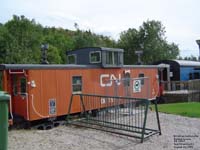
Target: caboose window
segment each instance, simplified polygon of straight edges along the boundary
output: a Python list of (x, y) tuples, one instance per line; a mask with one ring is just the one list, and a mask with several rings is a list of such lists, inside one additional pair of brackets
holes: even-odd
[(123, 60), (122, 61), (123, 57), (122, 59), (123, 56), (121, 52), (113, 51), (107, 51), (106, 54), (106, 65), (115, 65), (113, 66), (121, 65)]
[(130, 86), (130, 81), (131, 81), (130, 77), (130, 73), (125, 73), (124, 78), (124, 86), (126, 87)]
[(110, 51), (106, 53), (106, 64), (111, 64), (112, 66), (113, 62), (113, 52)]
[(80, 76), (73, 76), (72, 79), (72, 88), (73, 92), (81, 92), (82, 90), (82, 77)]
[(69, 55), (68, 54), (67, 59), (68, 64), (76, 64), (76, 55)]
[(2, 87), (3, 83), (3, 73), (4, 72), (0, 71), (0, 90), (3, 90), (3, 85)]
[(114, 52), (114, 64), (117, 65), (119, 64), (118, 52)]
[(20, 79), (20, 94), (22, 94), (22, 95), (26, 93), (26, 77), (25, 79), (24, 77)]
[(13, 82), (13, 94), (16, 96), (18, 93), (17, 78), (17, 76), (15, 75), (14, 74), (12, 78)]
[(141, 85), (144, 85), (144, 75), (145, 74), (141, 73), (139, 74), (139, 78), (143, 78), (141, 80)]
[(101, 61), (101, 52), (100, 51), (96, 51), (94, 52), (90, 52), (90, 63), (100, 63)]

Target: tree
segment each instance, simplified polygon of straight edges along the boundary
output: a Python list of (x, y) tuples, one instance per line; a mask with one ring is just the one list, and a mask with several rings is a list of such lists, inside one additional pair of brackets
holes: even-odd
[(59, 50), (55, 47), (51, 45), (49, 45), (49, 48), (47, 52), (47, 59), (50, 65), (51, 64), (61, 64), (62, 63), (62, 59), (59, 53)]
[[(80, 30), (77, 23), (75, 23), (76, 31), (71, 31), (66, 29), (51, 27), (44, 27), (36, 23), (34, 19), (30, 20), (24, 16), (18, 16), (14, 15), (13, 18), (4, 24), (0, 24), (0, 63), (40, 63), (41, 56), (40, 47), (42, 43), (46, 43), (50, 45), (48, 62), (53, 63), (66, 63), (66, 51), (69, 50), (85, 47), (99, 46), (110, 47), (114, 47), (117, 43), (109, 37), (93, 33), (89, 30), (86, 31)], [(53, 56), (53, 52), (55, 52), (55, 56)]]
[(42, 36), (42, 26), (38, 24), (36, 24), (34, 20), (29, 20), (23, 16), (18, 17), (14, 15), (12, 20), (8, 21), (4, 26), (6, 28), (7, 32), (5, 36), (6, 40), (6, 55), (5, 62), (8, 63), (39, 63), (40, 59), (39, 57), (40, 49), (38, 48), (41, 42)]
[(107, 36), (100, 35), (93, 33), (89, 30), (84, 31), (84, 30), (79, 29), (78, 25), (79, 24), (75, 23), (76, 32), (74, 34), (72, 38), (73, 38), (74, 42), (74, 46), (76, 46), (73, 48), (78, 49), (84, 47), (116, 47), (117, 45), (115, 41), (116, 40), (114, 40)]
[[(158, 21), (149, 21), (145, 22), (140, 26), (138, 30), (131, 28), (125, 31), (120, 34), (120, 38), (117, 42), (110, 37), (94, 33), (89, 30), (84, 31), (79, 28), (78, 23), (74, 24), (76, 31), (73, 31), (66, 29), (51, 27), (44, 27), (37, 23), (36, 23), (34, 19), (30, 20), (24, 16), (18, 16), (14, 15), (13, 18), (4, 24), (0, 24), (0, 63), (40, 63), (41, 59), (41, 54), (40, 47), (42, 43), (46, 43), (50, 45), (48, 62), (53, 63), (66, 63), (66, 51), (69, 50), (76, 49), (84, 47), (116, 47), (123, 48), (125, 51), (124, 56), (125, 64), (135, 64), (137, 60), (135, 53), (136, 50), (143, 50), (144, 52), (142, 59), (145, 65), (162, 59), (174, 59), (179, 54), (179, 50), (177, 45), (173, 43), (167, 43), (165, 35), (165, 29), (162, 24)], [(55, 56), (52, 54), (55, 53)]]
[(197, 57), (196, 57), (192, 55), (189, 56), (187, 57), (188, 56), (184, 57), (184, 60), (197, 61), (198, 61)]
[(0, 63), (5, 63), (5, 60), (8, 48), (9, 48), (7, 44), (7, 40), (9, 40), (10, 41), (8, 36), (8, 32), (6, 28), (4, 26), (0, 26)]
[(140, 45), (139, 36), (139, 32), (135, 29), (133, 29), (129, 28), (128, 30), (123, 32), (120, 34), (120, 38), (118, 42), (118, 46), (121, 48), (123, 48), (125, 52), (124, 53), (124, 63), (127, 64), (132, 64), (136, 63), (136, 60), (137, 58), (135, 54), (135, 51), (141, 49)]
[(72, 38), (67, 34), (68, 32), (63, 29), (57, 29), (53, 27), (54, 28), (47, 28), (47, 27), (43, 29), (43, 43), (47, 43), (54, 47), (55, 49), (56, 47), (58, 51), (58, 55), (59, 54), (61, 58), (61, 62), (58, 63), (66, 63), (66, 50), (69, 50), (74, 48), (73, 38)]
[(139, 28), (139, 30), (133, 29), (129, 29), (125, 31), (120, 34), (120, 38), (118, 42), (119, 43), (119, 47), (123, 48), (125, 51), (125, 63), (130, 64), (135, 64), (137, 60), (135, 55), (135, 51), (139, 50), (143, 50), (142, 60), (144, 64), (149, 64), (156, 61), (164, 59), (175, 59), (177, 55), (178, 57), (179, 51), (178, 47), (177, 45), (173, 43), (169, 44), (166, 40), (165, 33), (165, 29), (161, 23), (161, 22), (152, 20), (154, 21), (148, 21), (143, 23)]
[(95, 41), (91, 32), (89, 31), (85, 31), (77, 30), (75, 34), (73, 39), (74, 39), (75, 50), (76, 49), (78, 49), (84, 47), (91, 47), (95, 46)]

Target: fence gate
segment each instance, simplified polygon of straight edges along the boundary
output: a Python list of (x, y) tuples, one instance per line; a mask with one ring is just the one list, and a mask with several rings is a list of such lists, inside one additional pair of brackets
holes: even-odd
[[(148, 128), (146, 128), (146, 123), (148, 110), (150, 101), (146, 99), (117, 96), (93, 95), (95, 94), (72, 94), (70, 102), (68, 111), (67, 122), (70, 124), (87, 127), (101, 130), (118, 134), (132, 137), (136, 138), (141, 139), (141, 143), (146, 138), (153, 135), (158, 133), (161, 134), (160, 125), (157, 110), (157, 103), (155, 103), (156, 109), (158, 128), (157, 130)], [(81, 112), (79, 118), (75, 119), (70, 115), (74, 99), (76, 99), (76, 103), (78, 98), (81, 104), (80, 107)]]

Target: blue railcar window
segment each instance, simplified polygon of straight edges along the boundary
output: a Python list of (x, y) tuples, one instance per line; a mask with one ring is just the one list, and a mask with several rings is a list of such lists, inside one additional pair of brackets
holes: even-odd
[(194, 75), (194, 79), (199, 79), (200, 78), (200, 74), (197, 72), (195, 72)]
[(193, 78), (193, 77), (192, 73), (189, 73), (189, 80), (192, 80)]

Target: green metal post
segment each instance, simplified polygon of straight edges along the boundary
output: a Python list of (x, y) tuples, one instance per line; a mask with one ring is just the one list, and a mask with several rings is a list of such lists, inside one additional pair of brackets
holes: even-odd
[(68, 109), (68, 113), (66, 119), (67, 120), (66, 123), (68, 124), (71, 118), (70, 113), (71, 113), (71, 109), (73, 97), (74, 95), (72, 93), (70, 100), (69, 106)]
[(80, 94), (80, 99), (84, 113), (84, 114), (88, 121), (89, 117), (89, 116), (87, 112), (86, 113), (85, 105), (83, 100), (83, 96), (84, 95)]
[(8, 148), (8, 103), (9, 105), (10, 96), (4, 92), (0, 91), (0, 150), (7, 150)]
[(149, 107), (149, 102), (150, 104), (149, 100), (146, 100), (145, 103), (145, 112), (144, 116), (145, 114), (144, 119), (142, 131), (141, 142), (142, 144), (144, 140), (144, 136), (146, 124), (148, 111)]
[(157, 99), (155, 99), (155, 105), (156, 115), (158, 127), (159, 133), (160, 136), (161, 134), (161, 130), (159, 116), (157, 103)]

